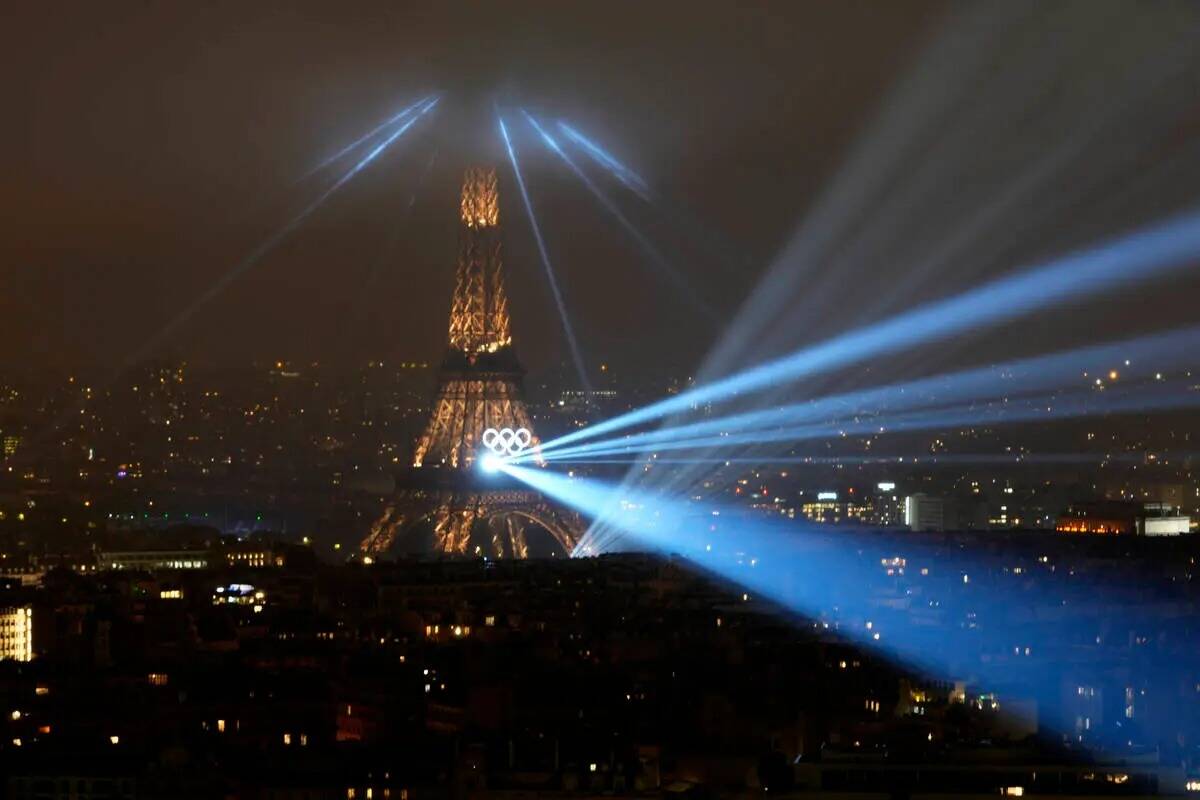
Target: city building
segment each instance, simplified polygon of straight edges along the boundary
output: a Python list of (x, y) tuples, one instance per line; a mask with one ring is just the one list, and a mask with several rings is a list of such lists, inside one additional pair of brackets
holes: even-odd
[(846, 516), (845, 504), (839, 501), (838, 494), (832, 491), (824, 491), (817, 494), (816, 499), (802, 503), (801, 512), (806, 519), (819, 523), (834, 524), (841, 522)]
[(939, 532), (945, 530), (945, 504), (943, 499), (934, 497), (922, 493), (918, 493), (905, 497), (904, 515), (905, 524), (910, 530)]
[(31, 606), (11, 606), (0, 609), (0, 659), (10, 659), (18, 661), (31, 661), (33, 656), (33, 611)]
[(1059, 533), (1109, 535), (1173, 536), (1189, 533), (1191, 529), (1190, 517), (1181, 513), (1178, 506), (1162, 502), (1148, 502), (1105, 501), (1074, 504), (1058, 517), (1055, 528)]
[(180, 569), (203, 569), (209, 567), (209, 554), (203, 551), (193, 550), (129, 550), (125, 551), (104, 551), (97, 554), (97, 564), (99, 569), (118, 570), (143, 570), (150, 571)]
[(1188, 515), (1182, 514), (1179, 507), (1170, 503), (1158, 502), (1148, 502), (1143, 504), (1143, 513), (1138, 516), (1138, 534), (1148, 536), (1171, 536), (1191, 533), (1191, 519)]
[(883, 481), (877, 483), (870, 500), (870, 512), (866, 521), (875, 526), (891, 528), (906, 525), (905, 510), (905, 497), (898, 492), (896, 483), (892, 481)]

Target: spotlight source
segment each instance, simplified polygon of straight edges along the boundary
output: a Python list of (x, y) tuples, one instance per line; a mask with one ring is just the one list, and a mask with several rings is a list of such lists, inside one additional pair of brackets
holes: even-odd
[(489, 474), (499, 472), (502, 461), (500, 456), (492, 452), (488, 452), (482, 455), (479, 463), (482, 471)]

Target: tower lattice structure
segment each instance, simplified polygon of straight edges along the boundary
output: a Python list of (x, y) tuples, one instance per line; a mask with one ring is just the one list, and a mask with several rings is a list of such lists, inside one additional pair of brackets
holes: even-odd
[(448, 347), (439, 372), (439, 383), (430, 418), (415, 446), (411, 469), (384, 514), (374, 524), (361, 546), (365, 554), (385, 554), (404, 531), (425, 521), (432, 525), (437, 549), (446, 553), (467, 553), (473, 532), (483, 528), (495, 556), (526, 557), (528, 552), (525, 530), (531, 524), (545, 529), (569, 553), (583, 531), (579, 516), (562, 510), (526, 487), (509, 485), (501, 478), (480, 479), (474, 465), (485, 429), (524, 428), (532, 435), (531, 447), (539, 444), (523, 399), (523, 372), (514, 350), (503, 266), (497, 178), (493, 168), (473, 168), (466, 170), (461, 194), (459, 255), (449, 321)]

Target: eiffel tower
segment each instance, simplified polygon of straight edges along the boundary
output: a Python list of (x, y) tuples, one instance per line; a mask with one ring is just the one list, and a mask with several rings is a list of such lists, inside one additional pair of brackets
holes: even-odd
[[(411, 470), (399, 483), (396, 495), (360, 545), (364, 555), (386, 554), (402, 534), (427, 522), (432, 525), (437, 550), (449, 554), (467, 554), (473, 533), (482, 528), (496, 557), (528, 557), (526, 530), (531, 524), (545, 529), (568, 554), (580, 537), (583, 527), (579, 517), (548, 502), (543, 496), (502, 475), (482, 476), (473, 468), (483, 433), (490, 428), (533, 429), (522, 393), (523, 372), (513, 347), (501, 251), (497, 178), (493, 168), (471, 168), (465, 172), (460, 207), (462, 225), (455, 287), (451, 305), (448, 347), (439, 372), (439, 386), (430, 418), (415, 447)], [(539, 440), (533, 434), (530, 447), (538, 448)]]

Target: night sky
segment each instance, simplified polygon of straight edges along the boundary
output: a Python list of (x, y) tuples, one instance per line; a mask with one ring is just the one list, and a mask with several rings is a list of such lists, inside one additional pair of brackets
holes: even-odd
[[(437, 360), (443, 348), (456, 249), (456, 196), (463, 167), (489, 161), (500, 169), (511, 299), (519, 354), (535, 373), (567, 359), (558, 322), (491, 113), (493, 101), (505, 108), (586, 359), (636, 367), (694, 367), (733, 320), (741, 303), (826, 193), (866, 132), (890, 136), (881, 109), (948, 23), (945, 4), (913, 2), (403, 3), (22, 3), (8, 13), (4, 43), (0, 265), (4, 324), (0, 364), (60, 367), (120, 364), (322, 189), (336, 171), (297, 184), (296, 179), (324, 157), (429, 91), (443, 94), (439, 108), (155, 350), (204, 365), (280, 358), (350, 365), (377, 358)], [(1192, 21), (1182, 4), (1159, 4), (1136, 31), (1115, 5), (1082, 4), (1061, 15), (1034, 43), (1019, 26), (1006, 30), (972, 90), (923, 121), (940, 135), (906, 157), (901, 183), (922, 174), (922, 159), (964, 158), (954, 143), (969, 142), (1009, 177), (1033, 156), (1077, 135), (1067, 124), (1034, 124), (1077, 102), (1098, 109), (1128, 98), (1130, 114), (1176, 113), (1130, 158), (1120, 155), (1122, 119), (1030, 197), (1059, 197), (1052, 228), (1012, 224), (1012, 213), (991, 222), (1022, 240), (978, 239), (1003, 259), (967, 258), (923, 277), (919, 289), (896, 291), (922, 254), (884, 245), (843, 266), (845, 293), (810, 264), (792, 288), (802, 319), (780, 318), (787, 346), (1019, 264), (1027, 257), (1101, 236), (1184, 205), (1196, 160), (1196, 79), (1165, 84), (1168, 96), (1146, 111), (1161, 83), (1111, 84)], [(592, 172), (712, 309), (714, 322), (659, 277), (637, 246), (518, 120), (521, 105), (549, 119), (568, 118), (645, 176), (661, 198), (654, 209)], [(907, 213), (927, 209), (925, 230), (903, 225), (924, 243), (948, 234), (964, 204), (980, 206), (998, 175), (949, 169), (928, 197), (897, 205)], [(1063, 55), (1058, 74), (1046, 73), (1037, 97), (1016, 97), (1007, 125), (955, 126), (975, 109), (1002, 103), (1007, 70), (1032, 63), (1023, 48)], [(883, 194), (857, 210), (859, 234), (876, 229), (889, 207)], [(1168, 161), (1167, 186), (1143, 180)], [(1105, 182), (1091, 187), (1077, 177), (1100, 172)], [(1022, 148), (996, 147), (1016, 136)]]

